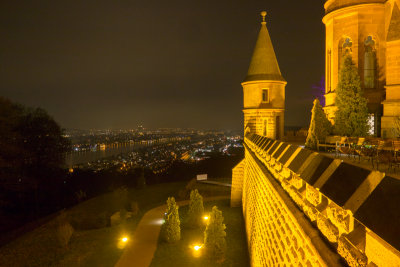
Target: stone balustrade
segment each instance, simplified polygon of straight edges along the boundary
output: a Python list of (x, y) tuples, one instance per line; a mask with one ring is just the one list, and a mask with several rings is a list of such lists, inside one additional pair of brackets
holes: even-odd
[[(232, 204), (238, 197), (242, 199), (249, 244), (249, 248), (253, 266), (272, 266), (278, 263), (284, 263), (300, 265), (333, 265), (322, 255), (326, 254), (320, 246), (310, 243), (301, 228), (305, 226), (295, 223), (295, 219), (289, 219), (293, 212), (284, 208), (286, 204), (276, 200), (277, 194), (267, 180), (270, 175), (303, 213), (309, 218), (309, 222), (336, 248), (336, 252), (351, 266), (365, 266), (374, 264), (378, 266), (400, 266), (400, 201), (400, 181), (383, 173), (362, 168), (286, 143), (249, 133), (245, 137), (245, 159), (234, 170), (232, 186)], [(265, 244), (259, 239), (266, 238)], [(283, 230), (272, 230), (278, 227)]]

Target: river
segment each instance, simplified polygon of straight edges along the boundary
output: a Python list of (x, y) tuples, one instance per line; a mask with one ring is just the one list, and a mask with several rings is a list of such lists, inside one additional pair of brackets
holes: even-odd
[(73, 152), (67, 153), (66, 158), (66, 164), (68, 168), (74, 165), (79, 164), (96, 161), (100, 159), (109, 157), (123, 153), (128, 153), (136, 150), (141, 147), (146, 146), (152, 144), (147, 144), (135, 143), (133, 144), (128, 142), (126, 143), (119, 143), (119, 144), (106, 147), (104, 150), (89, 151)]

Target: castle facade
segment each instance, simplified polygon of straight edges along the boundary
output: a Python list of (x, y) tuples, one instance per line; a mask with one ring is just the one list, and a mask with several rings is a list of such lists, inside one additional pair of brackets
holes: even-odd
[(387, 137), (395, 137), (392, 129), (395, 118), (400, 117), (400, 0), (327, 0), (324, 6), (325, 14), (323, 19), (326, 29), (326, 47), (325, 51), (326, 65), (325, 77), (326, 82), (325, 93), (326, 104), (324, 109), (329, 119), (333, 122), (336, 110), (335, 101), (336, 94), (335, 90), (338, 84), (340, 64), (344, 53), (352, 54), (353, 61), (358, 68), (362, 83), (361, 84), (364, 94), (367, 99), (370, 116), (369, 122), (371, 127), (370, 133), (376, 136)]

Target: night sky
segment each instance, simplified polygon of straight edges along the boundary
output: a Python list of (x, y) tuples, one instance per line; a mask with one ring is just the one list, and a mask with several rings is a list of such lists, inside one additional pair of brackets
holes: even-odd
[(283, 77), (289, 82), (286, 88), (286, 126), (308, 126), (312, 101), (312, 85), (318, 84), (324, 74), (324, 48), (323, 1), (308, 0), (300, 1), (286, 0), (254, 1), (232, 0), (194, 1), (187, 0), (131, 1), (54, 1), (0, 1), (0, 95), (25, 105), (45, 108), (62, 127), (83, 129), (96, 128), (135, 128), (139, 123), (151, 128), (162, 127), (192, 127), (200, 129), (243, 129), (241, 83), (246, 75), (260, 26), (260, 11), (267, 10), (267, 24)]

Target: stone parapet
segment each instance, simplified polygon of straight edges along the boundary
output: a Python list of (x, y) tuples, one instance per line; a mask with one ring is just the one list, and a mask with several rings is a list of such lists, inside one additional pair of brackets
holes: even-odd
[[(397, 205), (400, 201), (400, 180), (387, 176), (383, 173), (368, 170), (289, 144), (253, 134), (247, 134), (244, 139), (246, 149), (243, 180), (243, 210), (246, 221), (246, 228), (251, 258), (253, 266), (273, 266), (282, 262), (299, 265), (311, 264), (316, 266), (328, 263), (318, 255), (321, 251), (307, 241), (307, 237), (299, 235), (302, 227), (297, 225), (292, 213), (277, 195), (276, 191), (268, 181), (268, 175), (274, 178), (278, 185), (309, 219), (311, 224), (337, 249), (337, 253), (351, 266), (365, 266), (370, 264), (380, 266), (400, 266), (400, 210)], [(290, 258), (289, 253), (299, 256)], [(281, 226), (290, 223), (287, 229)], [(286, 236), (290, 245), (285, 245)], [(295, 239), (295, 244), (289, 242)]]
[(235, 166), (232, 170), (232, 176), (231, 197), (231, 207), (238, 207), (242, 205), (242, 192), (243, 186), (242, 188), (243, 183), (244, 173), (245, 159), (242, 160), (242, 161)]

